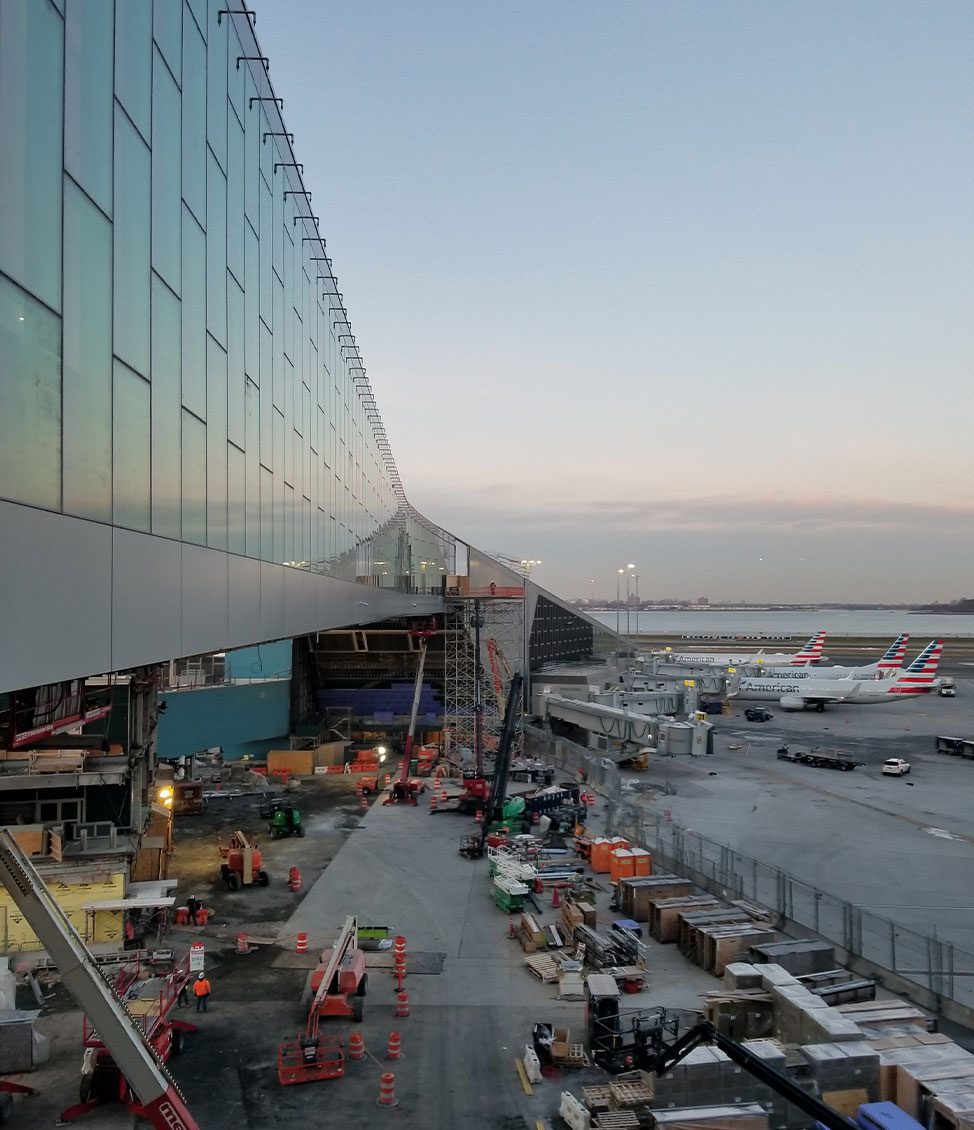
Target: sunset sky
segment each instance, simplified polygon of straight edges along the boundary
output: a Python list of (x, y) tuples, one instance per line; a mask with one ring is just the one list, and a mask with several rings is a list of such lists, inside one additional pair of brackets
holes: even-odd
[(618, 566), (636, 563), (642, 597), (702, 595), (784, 601), (949, 599), (974, 593), (974, 195), (974, 6), (965, 1), (856, 3), (462, 2), (255, 0), (257, 33), (295, 145), (407, 492), (418, 509), (481, 548), (544, 561), (535, 579), (565, 597), (614, 594)]

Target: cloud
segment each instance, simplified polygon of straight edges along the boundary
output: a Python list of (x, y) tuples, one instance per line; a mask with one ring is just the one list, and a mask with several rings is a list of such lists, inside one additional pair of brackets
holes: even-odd
[(482, 488), (464, 496), (430, 493), (417, 502), (418, 508), (461, 536), (472, 527), (506, 528), (551, 533), (598, 529), (600, 536), (671, 531), (690, 533), (773, 532), (780, 534), (927, 534), (969, 537), (974, 529), (974, 506), (964, 505), (904, 503), (876, 499), (806, 498), (799, 499), (752, 494), (747, 496), (626, 500), (609, 497), (603, 500), (573, 500), (569, 494), (556, 502), (530, 497), (506, 487)]

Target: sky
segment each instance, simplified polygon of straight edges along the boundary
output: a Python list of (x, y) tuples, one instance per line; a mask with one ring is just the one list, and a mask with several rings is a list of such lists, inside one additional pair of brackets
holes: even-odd
[(635, 563), (642, 600), (674, 596), (780, 601), (927, 601), (973, 595), (974, 523), (974, 6), (966, 0), (659, 2), (356, 0), (255, 0), (256, 31), (296, 149), (408, 496), (421, 512), (483, 550), (542, 561), (533, 578), (559, 595), (615, 598), (618, 567)]

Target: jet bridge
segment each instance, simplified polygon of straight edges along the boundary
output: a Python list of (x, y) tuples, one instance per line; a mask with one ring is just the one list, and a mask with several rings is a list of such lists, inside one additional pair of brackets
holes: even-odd
[[(582, 701), (548, 693), (545, 697), (546, 717), (558, 719), (596, 735), (610, 738), (623, 744), (623, 749), (600, 751), (603, 756), (616, 762), (633, 758), (634, 747), (647, 749), (651, 755), (702, 754), (710, 751), (710, 724), (700, 721), (682, 722), (650, 715), (603, 703)], [(659, 713), (663, 714), (680, 709), (682, 694), (673, 693), (653, 695)]]

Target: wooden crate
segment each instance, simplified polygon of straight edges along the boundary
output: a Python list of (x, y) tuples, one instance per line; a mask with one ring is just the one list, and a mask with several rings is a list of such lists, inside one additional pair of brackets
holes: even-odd
[(650, 1104), (653, 1097), (653, 1090), (641, 1082), (614, 1082), (609, 1085), (610, 1093), (610, 1110), (624, 1110)]

